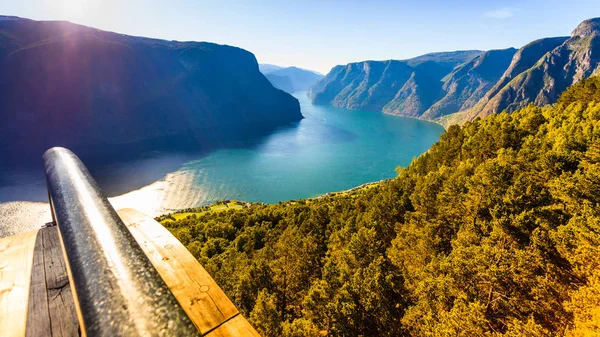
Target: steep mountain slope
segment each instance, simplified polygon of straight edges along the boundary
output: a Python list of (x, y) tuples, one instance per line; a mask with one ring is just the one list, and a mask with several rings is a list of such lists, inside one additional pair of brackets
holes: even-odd
[[(300, 91), (307, 91), (312, 86), (323, 78), (323, 75), (313, 71), (296, 67), (281, 67), (267, 64), (258, 65), (264, 75), (273, 75), (278, 77), (268, 76), (267, 77), (274, 86), (289, 93)], [(287, 77), (291, 83), (291, 87), (287, 84), (288, 80), (282, 78)]]
[(513, 79), (523, 72), (535, 65), (538, 60), (545, 54), (562, 44), (569, 37), (556, 37), (554, 38), (545, 38), (534, 41), (520, 48), (515, 54), (509, 66), (500, 79), (488, 92), (478, 104), (485, 104)]
[(514, 55), (517, 50), (513, 48), (488, 51), (461, 65), (455, 69), (444, 79), (442, 89), (446, 95), (432, 105), (421, 117), (427, 119), (434, 119), (444, 115), (468, 109), (474, 106), (494, 85), (500, 78), (510, 63)]
[(279, 126), (302, 118), (297, 100), (286, 93), (275, 89), (259, 71), (254, 55), (242, 49), (202, 42), (177, 42), (135, 37), (102, 31), (65, 22), (40, 22), (24, 19), (3, 17), (0, 23), (0, 151), (20, 154), (19, 158), (30, 157), (38, 159), (41, 151), (56, 145), (89, 150), (109, 144), (122, 144), (153, 140), (158, 144), (168, 143), (167, 139), (176, 138), (198, 148), (212, 146), (242, 135), (242, 131), (257, 131)]
[[(481, 103), (467, 114), (468, 119), (487, 116), (504, 110), (513, 111), (529, 104), (543, 105), (555, 102), (560, 94), (569, 86), (583, 79), (598, 73), (600, 68), (600, 18), (585, 20), (576, 28), (568, 39), (562, 38), (540, 40), (524, 47), (523, 55), (527, 49), (535, 49), (528, 58), (528, 63), (535, 62), (527, 68), (508, 69), (506, 75)], [(519, 62), (516, 58), (513, 63)], [(536, 59), (539, 54), (543, 54)], [(516, 70), (521, 70), (520, 74)], [(558, 44), (563, 39), (562, 43)]]
[(482, 53), (481, 51), (459, 51), (444, 53), (433, 53), (402, 61), (391, 60), (385, 61), (367, 61), (334, 67), (324, 79), (311, 88), (309, 94), (315, 104), (330, 104), (351, 109), (359, 109), (377, 111), (413, 117), (419, 117), (443, 95), (442, 84), (442, 79), (452, 71), (454, 67), (472, 59)]
[[(315, 104), (329, 104), (346, 108), (370, 110), (411, 117), (439, 121), (447, 125), (456, 123), (460, 124), (478, 117), (484, 117), (506, 110), (511, 112), (533, 103), (539, 106), (555, 102), (560, 94), (569, 86), (583, 79), (600, 73), (600, 18), (585, 20), (575, 29), (570, 37), (545, 38), (531, 42), (516, 51), (512, 48), (468, 55), (457, 53), (444, 53), (430, 54), (407, 61), (367, 61), (334, 67), (326, 77), (311, 88), (310, 94)], [(455, 62), (439, 62), (440, 55)]]

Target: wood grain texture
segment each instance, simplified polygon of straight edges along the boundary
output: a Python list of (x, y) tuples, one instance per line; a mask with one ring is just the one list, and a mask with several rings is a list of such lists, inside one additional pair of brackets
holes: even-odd
[(127, 225), (131, 232), (174, 295), (202, 334), (210, 336), (260, 336), (238, 311), (230, 300), (207, 272), (183, 245), (167, 230), (155, 220), (136, 210), (130, 209), (123, 209), (118, 211), (119, 216)]
[(242, 315), (237, 315), (215, 329), (211, 331), (204, 336), (211, 337), (221, 337), (244, 336), (260, 336), (256, 331)]
[(26, 336), (31, 337), (44, 336), (44, 334), (51, 332), (49, 308), (48, 307), (48, 295), (47, 291), (45, 270), (44, 263), (44, 249), (43, 230), (40, 230), (37, 235), (33, 257), (33, 265), (31, 271), (30, 288), (28, 300), (28, 309), (26, 321), (27, 322), (26, 331)]
[(78, 319), (63, 252), (57, 228), (53, 227), (41, 229), (41, 233), (43, 237), (44, 249), (44, 264), (48, 299), (47, 297), (50, 319), (51, 329), (53, 337), (75, 337), (79, 336), (79, 323)]
[[(67, 337), (79, 336), (79, 327), (76, 310), (57, 227), (51, 227), (7, 238), (0, 239), (0, 330), (2, 337), (36, 337), (40, 336)], [(260, 336), (256, 331), (238, 311), (222, 290), (186, 248), (161, 225), (153, 219), (135, 210), (127, 209), (118, 212), (121, 217), (128, 226), (131, 232), (195, 325), (204, 336), (217, 337)]]
[(79, 325), (64, 258), (57, 227), (42, 228), (37, 235), (33, 259), (33, 266), (31, 272), (31, 280), (28, 304), (29, 309), (27, 314), (26, 329), (26, 337), (33, 337), (49, 336), (56, 337), (74, 337), (79, 336)]
[(34, 231), (10, 237), (0, 239), (0, 331), (3, 337), (20, 337), (25, 336), (26, 321), (30, 288), (31, 273), (35, 243), (38, 231)]

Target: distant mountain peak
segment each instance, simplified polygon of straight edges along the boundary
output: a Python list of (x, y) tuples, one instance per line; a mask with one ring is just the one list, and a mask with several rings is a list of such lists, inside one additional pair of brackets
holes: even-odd
[(285, 68), (283, 67), (271, 64), (259, 64), (259, 69), (263, 74), (267, 74), (274, 71), (279, 70)]
[(269, 64), (259, 64), (259, 69), (276, 88), (283, 90), (289, 93), (300, 91), (305, 91), (324, 77), (324, 75), (314, 71), (293, 66), (285, 67)]
[(584, 21), (578, 25), (578, 27), (572, 32), (571, 37), (582, 37), (595, 36), (600, 35), (600, 18), (593, 18)]

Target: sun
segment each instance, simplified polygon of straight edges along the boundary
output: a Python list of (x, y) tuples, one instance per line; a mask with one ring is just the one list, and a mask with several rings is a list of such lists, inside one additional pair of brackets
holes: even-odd
[(76, 21), (87, 17), (94, 14), (97, 10), (98, 6), (102, 3), (102, 0), (56, 0), (55, 0), (52, 5), (59, 9), (61, 15), (69, 20), (73, 20)]

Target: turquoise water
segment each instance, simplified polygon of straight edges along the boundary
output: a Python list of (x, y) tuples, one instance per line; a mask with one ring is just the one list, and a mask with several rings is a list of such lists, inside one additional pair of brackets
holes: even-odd
[[(200, 206), (217, 200), (232, 199), (273, 203), (280, 201), (312, 197), (329, 192), (344, 190), (363, 184), (395, 176), (395, 167), (408, 165), (413, 158), (426, 151), (443, 134), (443, 128), (435, 123), (371, 112), (355, 111), (327, 106), (313, 106), (304, 92), (294, 95), (299, 99), (304, 120), (277, 130), (257, 140), (250, 141), (235, 148), (217, 150), (207, 154), (151, 153), (131, 161), (98, 168), (90, 167), (92, 173), (116, 209), (130, 207), (154, 216), (177, 209)], [(0, 187), (0, 237), (13, 234), (37, 227), (50, 219), (43, 173), (40, 168), (29, 173), (20, 171), (12, 175), (7, 172), (2, 175), (7, 182)]]
[(412, 159), (427, 150), (439, 137), (444, 130), (441, 126), (429, 122), (377, 113), (360, 111), (352, 111), (340, 108), (312, 105), (305, 93), (294, 95), (299, 99), (304, 119), (296, 125), (280, 129), (256, 143), (242, 148), (221, 150), (184, 164), (178, 172), (189, 177), (189, 181), (203, 196), (201, 202), (207, 202), (223, 199), (234, 199), (272, 203), (284, 200), (312, 197), (329, 192), (347, 189), (366, 183), (395, 176), (395, 167), (408, 165)]

